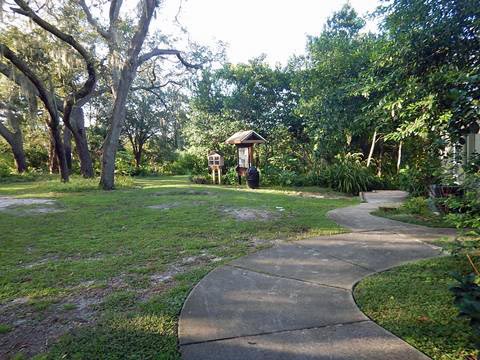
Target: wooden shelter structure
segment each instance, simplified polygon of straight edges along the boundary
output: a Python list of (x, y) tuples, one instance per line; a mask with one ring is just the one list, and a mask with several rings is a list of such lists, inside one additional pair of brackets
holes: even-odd
[(241, 183), (241, 176), (245, 176), (249, 168), (254, 165), (254, 144), (261, 144), (267, 141), (260, 135), (252, 130), (246, 130), (237, 132), (228, 138), (225, 142), (227, 144), (234, 144), (237, 148), (237, 168), (236, 168), (239, 179), (239, 183)]
[(216, 183), (217, 173), (218, 175), (218, 184), (221, 184), (221, 181), (222, 169), (224, 165), (224, 158), (223, 154), (217, 151), (211, 151), (208, 155), (208, 166), (209, 168), (212, 172), (212, 179), (214, 184)]

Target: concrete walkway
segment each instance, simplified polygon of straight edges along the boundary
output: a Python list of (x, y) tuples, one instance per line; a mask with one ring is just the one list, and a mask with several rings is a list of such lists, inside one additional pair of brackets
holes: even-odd
[(179, 341), (183, 360), (274, 360), (312, 359), (427, 360), (426, 356), (373, 322), (358, 309), (352, 295), (353, 284), (368, 275), (410, 261), (439, 255), (439, 249), (422, 241), (455, 234), (452, 230), (425, 228), (376, 217), (368, 214), (382, 204), (402, 201), (406, 193), (395, 191), (383, 191), (366, 194), (367, 203), (331, 211), (328, 216), (341, 225), (351, 229), (352, 233), (314, 238), (280, 245), (237, 260), (208, 274), (193, 290), (186, 301), (179, 320)]

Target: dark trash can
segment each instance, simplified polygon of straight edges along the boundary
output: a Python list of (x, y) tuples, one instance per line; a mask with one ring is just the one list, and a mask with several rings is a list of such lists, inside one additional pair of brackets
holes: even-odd
[(247, 183), (248, 187), (254, 189), (259, 188), (260, 176), (258, 170), (254, 167), (253, 166), (249, 168), (247, 172)]

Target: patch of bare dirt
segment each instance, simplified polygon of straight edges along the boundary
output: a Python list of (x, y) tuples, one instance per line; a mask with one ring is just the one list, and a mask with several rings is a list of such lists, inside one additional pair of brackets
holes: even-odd
[(54, 213), (64, 211), (56, 206), (56, 201), (49, 199), (27, 198), (0, 197), (0, 211), (10, 212), (20, 216), (22, 215), (39, 214)]
[(176, 202), (172, 202), (174, 203), (168, 203), (155, 205), (147, 206), (147, 208), (159, 210), (167, 210), (181, 206), (180, 205), (180, 203)]
[(102, 254), (98, 254), (94, 256), (85, 257), (80, 254), (77, 255), (62, 257), (58, 255), (50, 255), (30, 263), (20, 264), (23, 267), (27, 269), (31, 269), (39, 266), (60, 261), (79, 261), (77, 260), (86, 261), (99, 261), (105, 258)]
[(310, 192), (305, 192), (300, 191), (296, 192), (293, 192), (293, 196), (294, 195), (307, 198), (320, 199), (345, 199), (350, 198), (347, 196), (337, 195), (326, 193), (325, 194)]
[(279, 218), (279, 213), (272, 212), (267, 210), (255, 208), (242, 208), (224, 207), (220, 209), (223, 213), (228, 215), (234, 218), (239, 221), (265, 221), (274, 220)]
[(20, 352), (28, 357), (43, 352), (62, 335), (75, 328), (83, 325), (92, 324), (96, 321), (97, 317), (96, 305), (100, 304), (104, 298), (106, 289), (96, 288), (88, 288), (79, 293), (73, 294), (49, 305), (45, 310), (39, 310), (32, 304), (28, 298), (20, 298), (3, 305), (0, 311), (0, 323), (7, 324), (12, 327), (11, 331), (0, 336), (0, 359), (7, 359)]
[[(0, 306), (0, 323), (11, 326), (12, 330), (4, 334), (0, 334), (0, 359), (8, 359), (20, 352), (28, 357), (47, 351), (49, 346), (57, 341), (59, 337), (78, 327), (86, 325), (93, 326), (100, 317), (100, 306), (111, 293), (121, 290), (134, 291), (137, 295), (137, 301), (144, 302), (157, 295), (161, 294), (175, 286), (175, 276), (199, 266), (224, 260), (211, 254), (206, 250), (197, 255), (184, 257), (177, 262), (169, 266), (165, 271), (148, 275), (147, 287), (139, 288), (132, 285), (143, 279), (138, 274), (123, 273), (111, 278), (106, 282), (99, 283), (92, 280), (82, 282), (72, 287), (67, 288), (69, 295), (52, 300), (44, 307), (40, 309), (27, 297), (18, 298)], [(51, 256), (23, 266), (31, 268), (52, 261), (57, 261), (61, 258), (55, 256)], [(91, 257), (96, 260), (99, 257)]]
[(11, 206), (33, 205), (41, 204), (44, 205), (54, 205), (56, 201), (47, 199), (24, 198), (2, 197), (0, 197), (0, 209), (4, 209)]
[(199, 206), (203, 205), (207, 203), (206, 201), (193, 201), (189, 202), (177, 202), (154, 205), (147, 206), (147, 208), (159, 210), (167, 210), (183, 206), (190, 206), (192, 207)]
[(139, 301), (147, 301), (153, 296), (158, 294), (174, 285), (174, 277), (179, 274), (187, 272), (193, 268), (211, 263), (221, 262), (223, 258), (214, 256), (206, 251), (202, 251), (199, 255), (184, 257), (178, 262), (169, 266), (169, 267), (165, 272), (151, 274), (149, 278), (150, 282), (150, 286), (146, 289), (136, 290), (139, 294)]

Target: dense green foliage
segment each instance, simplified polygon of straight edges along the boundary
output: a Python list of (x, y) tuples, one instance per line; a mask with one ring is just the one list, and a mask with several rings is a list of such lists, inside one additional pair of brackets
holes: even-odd
[(467, 174), (461, 188), (463, 192), (463, 196), (451, 196), (444, 200), (443, 204), (447, 206), (449, 210), (448, 219), (460, 229), (469, 229), (478, 236), (480, 236), (480, 172), (469, 174)]
[[(460, 148), (463, 134), (476, 130), (479, 117), (479, 7), (472, 1), (395, 0), (381, 5), (375, 14), (380, 24), (378, 33), (365, 32), (365, 21), (348, 4), (331, 16), (319, 34), (308, 36), (305, 56), (292, 57), (287, 66), (271, 68), (261, 56), (244, 64), (226, 64), (221, 54), (201, 47), (192, 53), (205, 64), (201, 74), (181, 73), (172, 77), (172, 71), (153, 64), (141, 68), (126, 104), (127, 114), (116, 165), (118, 174), (195, 174), (206, 176), (206, 152), (214, 149), (224, 151), (226, 160), (226, 174), (235, 164), (234, 148), (223, 143), (227, 137), (240, 129), (253, 129), (266, 138), (268, 143), (258, 147), (256, 160), (266, 184), (328, 185), (354, 194), (364, 189), (400, 186), (415, 195), (426, 195), (430, 184), (446, 182), (441, 157), (456, 164), (462, 161)], [(44, 32), (34, 29), (26, 35), (10, 28), (6, 41), (24, 56), (35, 70), (47, 77), (50, 67), (59, 67), (57, 82), (65, 86), (74, 76), (73, 86), (82, 67), (78, 64), (67, 66), (49, 50), (59, 46), (69, 58), (65, 45), (46, 38)], [(47, 167), (49, 140), (44, 128), (33, 133), (29, 115), (33, 105), (29, 91), (2, 77), (0, 98), (18, 103), (16, 116), (22, 119), (26, 157), (30, 169), (45, 171)], [(108, 128), (107, 120), (112, 107), (112, 95), (104, 90), (109, 77), (101, 73), (98, 96), (93, 96), (88, 104), (91, 123), (88, 132), (91, 153), (96, 171), (100, 171), (102, 144)], [(65, 13), (57, 19), (62, 25), (72, 24), (80, 12), (79, 8), (66, 1), (59, 6)], [(4, 177), (15, 170), (6, 144), (1, 143), (0, 172)], [(360, 154), (349, 172), (338, 158), (347, 159), (350, 154)], [(78, 39), (88, 45), (98, 41), (94, 34), (85, 30)], [(160, 87), (155, 81), (160, 74), (169, 80)], [(76, 160), (71, 171), (79, 171)], [(41, 50), (35, 52), (27, 50), (36, 46)], [(221, 60), (214, 67), (211, 60)], [(453, 165), (447, 172), (456, 173)]]
[[(374, 184), (378, 187), (400, 186), (414, 195), (426, 195), (430, 184), (448, 182), (456, 167), (444, 167), (445, 162), (459, 163), (461, 151), (452, 152), (464, 134), (474, 129), (478, 115), (477, 86), (478, 60), (468, 61), (470, 55), (477, 60), (479, 11), (473, 0), (459, 4), (449, 1), (443, 2), (399, 0), (378, 8), (381, 21), (381, 33), (373, 34), (362, 31), (365, 23), (348, 4), (329, 19), (320, 36), (309, 36), (306, 57), (293, 57), (287, 67), (271, 69), (260, 58), (241, 65), (226, 65), (220, 69), (206, 71), (195, 84), (191, 119), (184, 134), (189, 151), (200, 156), (213, 147), (223, 150), (229, 159), (233, 159), (233, 150), (221, 142), (237, 129), (253, 128), (269, 142), (258, 149), (258, 162), (268, 183), (286, 184), (321, 183), (318, 179), (329, 179), (329, 171), (338, 172), (344, 178), (330, 181), (333, 187), (355, 193)], [(344, 159), (354, 153), (360, 155), (356, 164), (369, 165), (370, 171), (357, 169), (348, 174), (339, 166), (338, 155)]]
[(480, 349), (480, 288), (479, 284), (480, 280), (480, 275), (471, 273), (463, 276), (456, 276), (457, 284), (453, 285), (450, 289), (455, 296), (454, 303), (459, 310), (459, 316), (469, 319), (469, 323), (473, 330), (474, 334), (474, 340), (478, 349)]

